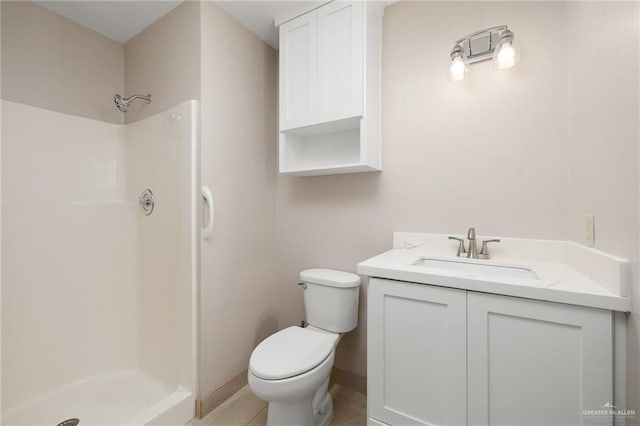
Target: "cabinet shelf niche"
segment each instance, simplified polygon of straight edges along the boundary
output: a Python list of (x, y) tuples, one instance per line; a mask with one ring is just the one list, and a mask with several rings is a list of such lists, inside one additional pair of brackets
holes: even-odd
[(361, 141), (363, 136), (361, 128), (362, 120), (361, 116), (292, 129), (280, 131), (280, 173), (302, 176), (378, 171), (380, 169), (367, 160), (367, 154)]

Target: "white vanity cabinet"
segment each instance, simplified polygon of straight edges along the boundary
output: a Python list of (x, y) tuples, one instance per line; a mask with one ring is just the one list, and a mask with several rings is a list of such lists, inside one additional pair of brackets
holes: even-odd
[(410, 425), (552, 425), (611, 424), (611, 419), (583, 417), (583, 409), (597, 409), (614, 400), (614, 371), (613, 312), (606, 310), (383, 279), (371, 277), (368, 292), (368, 406), (369, 424)]
[(466, 292), (462, 290), (412, 284), (375, 278), (370, 280), (368, 291), (368, 416), (392, 425), (449, 425), (466, 423), (466, 366), (467, 362), (466, 339)]
[(468, 422), (473, 425), (553, 425), (608, 424), (602, 419), (588, 419), (582, 415), (583, 409), (598, 409), (613, 399), (613, 313), (605, 310), (473, 292), (467, 292), (468, 392)]
[(279, 69), (279, 172), (305, 176), (380, 170), (380, 63), (382, 6), (376, 2), (335, 0), (284, 22), (279, 25), (280, 40)]

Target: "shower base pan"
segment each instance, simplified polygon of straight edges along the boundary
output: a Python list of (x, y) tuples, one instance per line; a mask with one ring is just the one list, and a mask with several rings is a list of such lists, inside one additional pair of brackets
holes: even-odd
[(5, 412), (2, 416), (2, 426), (54, 426), (68, 419), (75, 418), (79, 419), (79, 426), (100, 426), (183, 425), (191, 419), (194, 407), (194, 395), (189, 391), (180, 387), (172, 389), (149, 375), (136, 369), (105, 373), (62, 387)]

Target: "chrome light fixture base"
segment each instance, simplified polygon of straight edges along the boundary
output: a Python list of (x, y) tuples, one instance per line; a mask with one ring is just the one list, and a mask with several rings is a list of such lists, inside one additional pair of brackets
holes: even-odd
[[(450, 80), (460, 80), (465, 76), (460, 77), (460, 60), (469, 65), (490, 60), (494, 60), (497, 69), (503, 69), (512, 66), (516, 63), (518, 57), (517, 46), (514, 42), (515, 38), (514, 33), (508, 29), (507, 25), (502, 25), (484, 29), (469, 34), (461, 38), (456, 41), (453, 48), (450, 53)], [(500, 55), (503, 46), (510, 50)], [(511, 56), (509, 61), (502, 60), (507, 54)]]

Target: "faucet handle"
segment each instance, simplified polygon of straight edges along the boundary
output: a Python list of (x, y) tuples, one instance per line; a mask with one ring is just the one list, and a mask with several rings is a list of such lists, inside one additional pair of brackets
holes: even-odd
[(466, 254), (467, 252), (465, 248), (464, 241), (464, 239), (451, 236), (450, 236), (447, 238), (451, 240), (455, 240), (459, 242), (457, 253), (456, 255), (460, 258), (461, 254)]
[(490, 239), (488, 240), (483, 240), (482, 243), (481, 249), (479, 253), (480, 258), (485, 259), (489, 259), (488, 243), (499, 243), (501, 239)]

